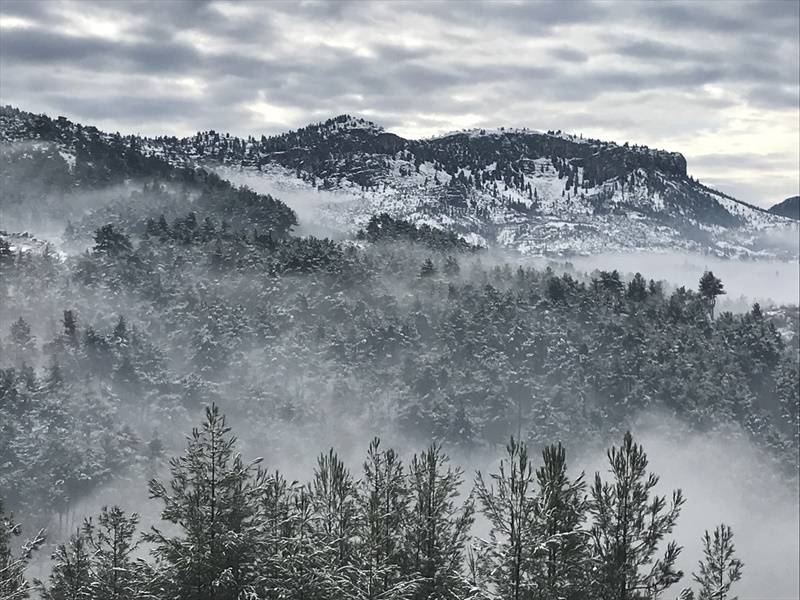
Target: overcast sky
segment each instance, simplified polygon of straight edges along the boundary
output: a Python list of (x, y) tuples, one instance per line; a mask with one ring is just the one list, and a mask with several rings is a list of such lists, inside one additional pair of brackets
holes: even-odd
[(65, 116), (112, 131), (183, 135), (210, 128), (240, 135), (274, 133), (345, 113), (366, 117), (405, 137), (422, 137), (462, 128), (504, 126), (557, 129), (620, 142), (628, 141), (685, 153), (691, 173), (706, 183), (762, 206), (798, 193), (800, 165), (800, 2), (793, 0), (765, 2), (538, 2), (386, 3), (110, 1), (82, 2), (0, 0), (0, 102), (33, 111)]

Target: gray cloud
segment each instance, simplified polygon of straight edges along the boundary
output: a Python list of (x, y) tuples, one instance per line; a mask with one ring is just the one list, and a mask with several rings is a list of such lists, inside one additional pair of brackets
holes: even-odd
[[(765, 167), (754, 156), (780, 154), (797, 160), (798, 117), (800, 6), (797, 2), (654, 3), (646, 2), (427, 3), (147, 1), (143, 0), (31, 1), (4, 0), (0, 7), (0, 101), (32, 110), (56, 113), (112, 129), (182, 135), (209, 128), (243, 134), (272, 133), (345, 112), (364, 114), (406, 136), (426, 135), (469, 126), (515, 125), (543, 129), (578, 129), (593, 137), (645, 143), (699, 156), (710, 154), (710, 135), (731, 152), (702, 165), (703, 175), (714, 179), (733, 164)], [(783, 162), (781, 176), (763, 184), (771, 191), (778, 180), (795, 189), (798, 175)], [(742, 193), (751, 194), (757, 182), (749, 181)], [(760, 145), (749, 157), (740, 149)]]

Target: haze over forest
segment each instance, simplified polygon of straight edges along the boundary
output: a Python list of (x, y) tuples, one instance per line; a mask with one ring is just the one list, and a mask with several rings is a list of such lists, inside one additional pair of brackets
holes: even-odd
[(4, 2), (0, 6), (0, 598), (227, 600), (750, 600), (800, 598), (800, 227), (790, 197), (798, 195), (800, 5), (788, 2), (648, 3), (444, 3)]

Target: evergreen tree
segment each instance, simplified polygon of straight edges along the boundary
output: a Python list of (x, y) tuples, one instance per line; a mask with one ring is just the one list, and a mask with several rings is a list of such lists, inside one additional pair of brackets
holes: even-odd
[(704, 559), (699, 562), (699, 573), (693, 573), (693, 578), (699, 585), (699, 600), (728, 600), (728, 595), (732, 586), (741, 579), (744, 564), (735, 555), (732, 528), (722, 523), (714, 530), (713, 535), (706, 531), (703, 537), (703, 547)]
[(28, 598), (31, 587), (25, 576), (25, 570), (29, 563), (33, 554), (44, 542), (44, 534), (43, 529), (33, 538), (24, 542), (16, 554), (12, 553), (12, 539), (21, 535), (21, 526), (14, 522), (13, 515), (5, 513), (2, 498), (0, 498), (0, 597), (4, 600), (20, 600)]
[(684, 500), (681, 490), (674, 491), (669, 505), (664, 497), (652, 494), (659, 480), (655, 474), (647, 472), (648, 460), (644, 449), (633, 441), (631, 434), (627, 432), (620, 447), (610, 449), (608, 453), (612, 482), (603, 482), (598, 472), (591, 490), (589, 510), (594, 519), (591, 531), (595, 580), (592, 585), (599, 600), (647, 600), (658, 597), (663, 591), (682, 578), (683, 572), (674, 568), (681, 548), (673, 542), (669, 543), (662, 558), (656, 558), (659, 544), (674, 528)]
[(547, 446), (542, 452), (543, 464), (535, 473), (538, 486), (537, 527), (541, 529), (539, 549), (535, 554), (541, 592), (536, 596), (542, 600), (554, 598), (566, 600), (579, 600), (586, 597), (588, 580), (589, 557), (586, 547), (587, 537), (585, 532), (581, 529), (587, 508), (583, 474), (573, 480), (567, 476), (566, 452), (562, 444)]
[(403, 538), (407, 520), (409, 500), (406, 475), (401, 461), (393, 449), (381, 450), (379, 438), (375, 438), (371, 443), (363, 466), (364, 474), (359, 487), (359, 519), (361, 546), (358, 552), (359, 568), (362, 574), (361, 588), (365, 599), (375, 600), (388, 597), (400, 599), (410, 596), (415, 588), (415, 582), (401, 571), (403, 563)]
[(256, 473), (255, 463), (246, 464), (235, 450), (236, 442), (216, 405), (206, 408), (206, 419), (201, 429), (193, 429), (184, 455), (170, 461), (171, 480), (168, 487), (158, 480), (150, 480), (150, 496), (163, 502), (162, 519), (176, 526), (180, 534), (170, 537), (155, 528), (144, 538), (155, 545), (155, 553), (166, 569), (166, 593), (177, 600), (235, 600), (256, 585), (258, 570), (259, 511), (258, 497), (263, 486), (263, 476)]
[(96, 230), (94, 238), (95, 243), (94, 252), (114, 257), (124, 253), (128, 253), (132, 251), (132, 244), (129, 236), (111, 224), (107, 224)]
[(426, 258), (421, 267), (419, 275), (423, 278), (433, 276), (436, 272), (436, 268), (431, 258)]
[(476, 492), (480, 509), (489, 522), (491, 528), (488, 542), (479, 543), (482, 555), (480, 560), (483, 577), (501, 598), (512, 600), (526, 600), (535, 598), (540, 582), (534, 578), (534, 555), (537, 549), (538, 534), (536, 521), (537, 501), (535, 494), (535, 480), (532, 466), (529, 462), (526, 443), (515, 441), (513, 436), (506, 448), (508, 465), (501, 459), (498, 473), (490, 475), (494, 485), (489, 486), (479, 471), (476, 478)]
[(721, 280), (715, 277), (712, 271), (705, 271), (699, 282), (699, 290), (700, 296), (704, 299), (707, 304), (710, 316), (714, 319), (714, 310), (717, 296), (725, 294), (724, 287)]
[(80, 529), (70, 537), (68, 541), (58, 546), (52, 556), (52, 566), (47, 586), (42, 586), (42, 600), (93, 600), (98, 597), (94, 595), (91, 568), (91, 551), (83, 533)]
[(87, 520), (83, 528), (82, 534), (91, 550), (92, 594), (99, 600), (124, 600), (141, 598), (145, 582), (141, 580), (137, 563), (132, 558), (139, 544), (134, 538), (139, 520), (138, 514), (126, 515), (118, 506), (102, 508), (96, 524), (91, 520)]
[(314, 532), (318, 551), (322, 553), (325, 569), (324, 579), (329, 592), (334, 596), (341, 595), (352, 583), (352, 574), (349, 569), (354, 551), (354, 544), (357, 534), (357, 512), (355, 484), (349, 471), (332, 448), (328, 453), (319, 456), (311, 487), (311, 501), (315, 517), (314, 524)]
[(406, 540), (406, 572), (415, 573), (421, 580), (420, 586), (413, 596), (414, 600), (457, 599), (463, 594), (467, 586), (464, 577), (464, 557), (466, 540), (474, 518), (474, 505), (470, 497), (460, 506), (457, 502), (459, 488), (463, 482), (462, 470), (449, 466), (449, 458), (438, 445), (434, 444), (421, 454), (413, 456), (409, 471), (409, 491), (411, 499)]

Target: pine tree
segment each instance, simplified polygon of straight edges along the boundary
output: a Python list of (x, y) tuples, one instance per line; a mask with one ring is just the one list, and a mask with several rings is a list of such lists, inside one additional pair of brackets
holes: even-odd
[(83, 528), (82, 534), (91, 550), (92, 588), (93, 593), (98, 599), (117, 600), (125, 600), (142, 597), (142, 591), (145, 586), (140, 577), (137, 564), (132, 557), (139, 544), (134, 538), (139, 520), (138, 514), (126, 515), (118, 506), (102, 508), (96, 524), (91, 520), (87, 520)]
[(286, 597), (291, 592), (292, 572), (288, 567), (297, 554), (297, 548), (292, 543), (297, 520), (293, 512), (296, 495), (300, 492), (296, 482), (289, 483), (278, 471), (267, 475), (259, 500), (261, 504), (261, 537), (259, 551), (265, 559), (265, 564), (261, 566), (259, 588), (281, 598), (280, 589)]
[(349, 567), (353, 554), (357, 528), (356, 520), (357, 513), (355, 484), (349, 471), (332, 448), (328, 453), (319, 456), (311, 487), (311, 501), (314, 514), (314, 535), (318, 550), (323, 554), (325, 586), (333, 596), (342, 595), (342, 590), (350, 586), (352, 579)]
[(728, 600), (728, 594), (733, 584), (741, 579), (744, 564), (735, 555), (735, 549), (733, 541), (733, 530), (728, 526), (722, 523), (714, 530), (713, 535), (706, 531), (703, 537), (703, 547), (704, 559), (699, 562), (699, 573), (693, 573), (694, 580), (700, 585), (699, 594), (699, 600)]
[(699, 291), (701, 296), (707, 304), (710, 316), (714, 319), (714, 310), (717, 296), (725, 294), (724, 287), (721, 280), (715, 277), (712, 271), (705, 271), (699, 282)]
[(67, 542), (59, 545), (52, 556), (52, 565), (47, 587), (42, 586), (42, 600), (94, 600), (91, 569), (91, 552), (83, 533), (80, 529), (71, 536)]
[(258, 497), (263, 486), (263, 476), (256, 471), (255, 463), (245, 463), (235, 450), (236, 442), (216, 405), (206, 408), (206, 419), (201, 429), (193, 429), (184, 455), (170, 461), (171, 480), (168, 487), (158, 480), (150, 480), (149, 487), (151, 497), (163, 501), (162, 519), (176, 526), (181, 534), (170, 537), (155, 528), (144, 538), (156, 546), (154, 552), (167, 569), (166, 577), (169, 596), (178, 600), (234, 600), (257, 584), (258, 567), (259, 513)]
[(399, 599), (410, 597), (416, 587), (416, 582), (411, 578), (402, 576), (403, 552), (403, 537), (408, 517), (408, 481), (401, 461), (393, 449), (381, 450), (379, 438), (375, 438), (371, 443), (363, 466), (364, 474), (359, 486), (359, 522), (361, 543), (358, 552), (358, 565), (361, 575), (360, 587), (364, 598), (373, 600), (389, 597)]
[(546, 447), (542, 452), (543, 466), (536, 470), (536, 478), (538, 486), (537, 527), (541, 529), (542, 550), (535, 553), (541, 592), (537, 596), (543, 600), (554, 598), (569, 600), (579, 600), (586, 597), (587, 578), (586, 574), (589, 564), (586, 549), (587, 535), (581, 528), (584, 520), (587, 507), (583, 474), (573, 480), (567, 476), (566, 450), (559, 444)]
[(466, 539), (474, 519), (474, 505), (470, 497), (461, 505), (457, 504), (458, 490), (463, 482), (463, 471), (449, 466), (449, 457), (435, 444), (419, 455), (413, 456), (409, 471), (409, 485), (410, 501), (408, 527), (406, 539), (406, 573), (413, 573), (421, 579), (421, 583), (413, 598), (418, 600), (459, 598), (466, 588), (464, 577), (464, 556)]
[(535, 496), (535, 480), (532, 466), (528, 458), (526, 443), (515, 441), (513, 436), (506, 448), (508, 465), (501, 459), (498, 473), (490, 475), (494, 485), (488, 486), (480, 470), (476, 477), (476, 492), (480, 509), (491, 525), (489, 540), (480, 544), (482, 556), (480, 570), (494, 592), (504, 599), (519, 600), (534, 598), (540, 583), (532, 577), (534, 572), (533, 556), (535, 549), (537, 500)]
[(604, 483), (597, 472), (588, 509), (594, 520), (591, 532), (596, 575), (593, 585), (597, 596), (602, 600), (642, 600), (654, 598), (682, 578), (684, 572), (674, 569), (681, 548), (673, 542), (669, 543), (662, 558), (655, 557), (659, 544), (674, 528), (684, 499), (680, 490), (673, 492), (671, 504), (667, 505), (666, 498), (652, 494), (659, 480), (655, 474), (647, 472), (648, 460), (643, 448), (634, 442), (631, 434), (627, 431), (621, 447), (609, 449), (608, 456), (612, 481)]
[(107, 224), (96, 230), (94, 238), (95, 242), (94, 251), (99, 254), (104, 254), (113, 257), (132, 251), (132, 244), (129, 236), (116, 228), (113, 224)]
[(423, 278), (433, 276), (436, 272), (436, 268), (431, 258), (426, 258), (421, 267), (419, 275)]
[(25, 577), (25, 570), (34, 553), (44, 542), (44, 533), (41, 529), (35, 537), (24, 542), (15, 556), (12, 552), (12, 539), (21, 535), (21, 526), (15, 522), (12, 514), (5, 514), (2, 500), (0, 497), (0, 597), (4, 600), (22, 600), (29, 597), (30, 584)]

